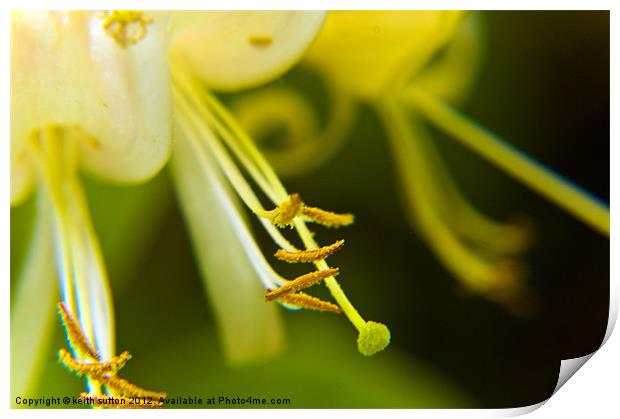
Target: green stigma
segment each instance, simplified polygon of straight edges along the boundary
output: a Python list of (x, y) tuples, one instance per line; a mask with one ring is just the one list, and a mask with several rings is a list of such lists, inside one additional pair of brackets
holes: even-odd
[(378, 352), (379, 352), (386, 348), (390, 342), (391, 336), (390, 331), (386, 325), (372, 321), (368, 321), (360, 331), (357, 342), (358, 344), (358, 349), (360, 353), (366, 356), (371, 356)]

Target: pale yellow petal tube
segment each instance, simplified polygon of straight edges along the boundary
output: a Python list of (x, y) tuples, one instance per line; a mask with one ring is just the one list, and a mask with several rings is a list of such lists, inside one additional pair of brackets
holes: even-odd
[(264, 292), (256, 266), (246, 254), (246, 248), (249, 232), (243, 238), (238, 229), (246, 230), (245, 221), (239, 217), (236, 199), (226, 184), (208, 150), (194, 150), (186, 132), (179, 128), (175, 132), (173, 163), (176, 184), (196, 252), (196, 256), (204, 279), (206, 290), (214, 309), (228, 360), (235, 364), (245, 363), (277, 354), (283, 347), (283, 332), (276, 305), (266, 304), (262, 297)]
[(173, 65), (184, 66), (211, 89), (227, 91), (234, 91), (256, 86), (272, 80), (281, 75), (300, 59), (303, 53), (312, 41), (322, 25), (325, 13), (318, 11), (244, 11), (228, 12), (220, 11), (198, 12), (174, 12), (173, 19), (174, 38), (171, 54)]
[(49, 202), (41, 196), (38, 203), (38, 218), (35, 225), (33, 237), (26, 259), (26, 263), (20, 275), (17, 289), (12, 299), (11, 322), (11, 400), (18, 396), (30, 396), (36, 387), (40, 376), (39, 371), (49, 344), (49, 338), (53, 329), (49, 326), (55, 321), (54, 306), (58, 299), (58, 291), (52, 243), (52, 231)]

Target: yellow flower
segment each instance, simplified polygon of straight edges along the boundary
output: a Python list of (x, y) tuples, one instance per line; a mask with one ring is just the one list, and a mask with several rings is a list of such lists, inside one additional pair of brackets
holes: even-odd
[(382, 11), (371, 12), (353, 11), (336, 11), (329, 14), (322, 31), (305, 58), (309, 64), (320, 69), (324, 76), (330, 78), (340, 87), (361, 100), (374, 101), (421, 70), (434, 54), (452, 38), (463, 17), (463, 12), (455, 11), (440, 12)]
[[(174, 136), (174, 166), (181, 196), (196, 246), (196, 252), (210, 292), (230, 358), (238, 362), (275, 353), (281, 345), (280, 325), (273, 305), (264, 303), (260, 283), (269, 292), (288, 283), (271, 269), (252, 237), (237, 204), (238, 195), (262, 221), (266, 229), (283, 249), (315, 263), (320, 271), (294, 281), (276, 298), (286, 305), (345, 312), (360, 332), (360, 350), (368, 355), (382, 349), (390, 341), (386, 326), (364, 321), (347, 299), (324, 260), (330, 252), (295, 250), (273, 223), (290, 197), (258, 151), (208, 89), (235, 90), (251, 87), (278, 77), (298, 60), (324, 22), (323, 12), (241, 12), (145, 13), (134, 11), (107, 12), (14, 12), (11, 16), (11, 203), (16, 206), (25, 200), (35, 184), (39, 186), (39, 212), (33, 247), (16, 295), (12, 319), (12, 350), (21, 368), (12, 368), (12, 390), (22, 395), (36, 375), (36, 353), (46, 334), (45, 321), (54, 301), (51, 246), (52, 242), (63, 301), (61, 310), (73, 356), (61, 351), (62, 362), (71, 370), (88, 376), (90, 395), (101, 397), (104, 393), (125, 396), (135, 387), (123, 381), (116, 387), (107, 374), (123, 366), (128, 356), (116, 357), (113, 310), (106, 271), (79, 178), (81, 168), (105, 180), (127, 183), (144, 181), (155, 175), (168, 161)], [(318, 247), (305, 224), (306, 220), (342, 225), (342, 216), (306, 206), (299, 199), (295, 211), (285, 216), (287, 223), (293, 224), (309, 249)], [(340, 307), (296, 291), (324, 279)], [(241, 173), (234, 156), (273, 202), (277, 209), (269, 211), (262, 207)], [(69, 332), (74, 318), (77, 332)]]
[[(478, 67), (481, 53), (478, 15), (459, 11), (338, 11), (329, 13), (322, 31), (306, 54), (303, 64), (323, 77), (331, 99), (328, 121), (322, 131), (312, 109), (294, 90), (280, 86), (269, 87), (243, 96), (235, 103), (234, 109), (243, 126), (258, 139), (275, 126), (284, 126), (289, 134), (287, 149), (272, 151), (268, 156), (281, 173), (293, 175), (310, 170), (339, 148), (355, 116), (355, 103), (363, 103), (373, 108), (384, 124), (402, 187), (402, 199), (412, 226), (420, 233), (446, 268), (468, 288), (503, 304), (516, 312), (526, 314), (532, 307), (528, 305), (532, 295), (523, 282), (518, 255), (528, 246), (529, 230), (525, 224), (498, 222), (479, 212), (459, 190), (424, 124), (429, 121), (505, 171), (603, 234), (609, 234), (609, 207), (536, 161), (522, 154), (449, 107), (464, 98)], [(310, 159), (319, 149), (322, 159)], [(281, 109), (295, 109), (295, 112), (282, 112)]]

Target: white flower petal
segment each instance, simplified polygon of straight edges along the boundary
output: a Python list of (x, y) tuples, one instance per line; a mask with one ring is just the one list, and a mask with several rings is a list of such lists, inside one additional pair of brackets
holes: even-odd
[(212, 89), (234, 91), (265, 83), (279, 76), (295, 64), (312, 41), (322, 25), (325, 13), (317, 11), (239, 11), (232, 12), (211, 11), (207, 12), (178, 12), (173, 15), (174, 36), (172, 54), (174, 65), (185, 65)]
[(170, 144), (171, 96), (168, 65), (167, 18), (164, 14), (155, 15), (154, 22), (148, 26), (146, 36), (136, 44), (123, 48), (102, 28), (102, 20), (94, 13), (84, 12), (14, 12), (11, 17), (11, 159), (12, 199), (16, 200), (24, 195), (28, 188), (30, 175), (28, 166), (19, 159), (29, 134), (36, 129), (52, 124), (80, 127), (97, 141), (84, 141), (81, 145), (82, 165), (98, 175), (113, 180), (134, 182), (143, 180), (155, 174), (168, 159)]

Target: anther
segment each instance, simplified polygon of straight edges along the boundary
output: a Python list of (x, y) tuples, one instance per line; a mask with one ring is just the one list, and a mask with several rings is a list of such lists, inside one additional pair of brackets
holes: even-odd
[(339, 272), (339, 268), (331, 268), (324, 270), (314, 271), (296, 278), (273, 290), (269, 290), (264, 297), (269, 301), (287, 294), (293, 293), (303, 289), (308, 288), (326, 278), (337, 275)]
[(295, 293), (291, 293), (283, 295), (277, 299), (285, 304), (305, 309), (320, 311), (328, 311), (340, 314), (343, 311), (340, 307), (330, 302), (324, 301), (320, 299), (302, 292)]
[(292, 226), (295, 217), (298, 216), (302, 208), (303, 204), (299, 195), (297, 194), (292, 194), (287, 197), (279, 206), (272, 210), (263, 212), (262, 216), (270, 219), (272, 223), (278, 227), (283, 228), (288, 226)]
[(82, 334), (80, 325), (75, 321), (62, 302), (61, 301), (58, 305), (59, 314), (66, 334), (69, 345), (80, 353), (94, 360), (99, 360), (99, 357), (97, 353), (93, 348), (84, 335)]
[(301, 213), (308, 221), (312, 221), (327, 227), (334, 228), (351, 225), (354, 221), (354, 215), (349, 213), (339, 214), (323, 210), (319, 208), (303, 206)]
[(259, 213), (260, 216), (270, 219), (274, 225), (281, 228), (293, 225), (294, 218), (302, 215), (307, 221), (311, 221), (325, 226), (335, 228), (352, 224), (354, 221), (354, 215), (349, 213), (341, 214), (323, 210), (319, 208), (306, 206), (302, 201), (298, 194), (292, 194), (287, 197), (279, 206), (272, 210)]
[[(66, 368), (80, 376), (86, 376), (103, 384), (111, 391), (124, 396), (150, 397), (154, 399), (159, 399), (167, 395), (163, 392), (155, 392), (143, 389), (115, 375), (132, 357), (130, 353), (126, 351), (106, 362), (83, 363), (76, 360), (68, 350), (62, 349), (59, 352), (59, 360)], [(85, 337), (79, 325), (69, 313), (64, 304), (60, 302), (58, 307), (69, 345), (81, 355), (86, 356), (95, 361), (100, 359)]]
[(73, 358), (69, 351), (62, 349), (59, 352), (59, 359), (61, 363), (71, 371), (76, 373), (79, 376), (91, 376), (113, 373), (115, 373), (122, 368), (132, 357), (130, 353), (126, 351), (111, 360), (111, 361), (103, 363), (80, 363)]
[(291, 252), (281, 249), (280, 248), (274, 255), (279, 259), (291, 263), (301, 263), (317, 261), (324, 259), (342, 248), (344, 244), (345, 240), (339, 240), (333, 244), (316, 249), (310, 250), (298, 250)]
[(111, 376), (105, 380), (104, 384), (113, 391), (122, 395), (129, 396), (150, 397), (153, 399), (159, 400), (161, 398), (165, 398), (167, 394), (164, 392), (157, 392), (144, 389), (138, 386), (133, 384), (126, 380), (115, 376)]
[(130, 396), (151, 397), (155, 400), (166, 396), (166, 392), (156, 392), (147, 390), (133, 384), (126, 380), (111, 374), (122, 368), (131, 357), (128, 352), (124, 352), (112, 361), (105, 363), (92, 363), (94, 364), (81, 363), (75, 360), (68, 351), (61, 349), (59, 352), (59, 357), (62, 363), (70, 370), (74, 372), (79, 376), (85, 375), (99, 381), (111, 390), (121, 395)]
[(139, 11), (110, 11), (97, 16), (101, 19), (104, 19), (102, 26), (106, 33), (110, 36), (123, 48), (136, 44), (146, 36), (147, 26), (153, 22), (152, 18), (145, 17), (143, 13)]

